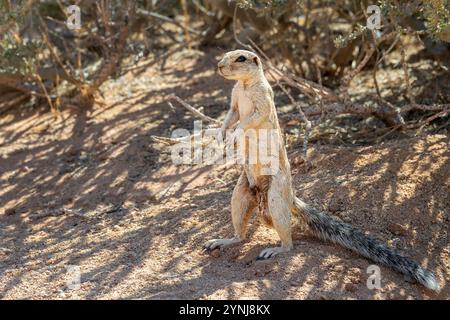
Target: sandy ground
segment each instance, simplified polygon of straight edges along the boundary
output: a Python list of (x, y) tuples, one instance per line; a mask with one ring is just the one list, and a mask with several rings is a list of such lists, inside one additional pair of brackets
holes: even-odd
[[(290, 147), (289, 152), (297, 195), (320, 208), (390, 244), (436, 272), (443, 289), (439, 296), (381, 266), (381, 290), (367, 289), (367, 268), (371, 262), (347, 250), (313, 239), (295, 227), (294, 250), (269, 261), (256, 261), (257, 254), (265, 247), (277, 245), (277, 235), (253, 218), (248, 243), (209, 255), (202, 251), (202, 245), (207, 239), (231, 236), (230, 202), (231, 192), (239, 174), (238, 169), (227, 166), (174, 166), (170, 159), (170, 150), (151, 141), (150, 135), (169, 136), (174, 128), (192, 128), (194, 119), (177, 105), (173, 110), (164, 98), (174, 92), (194, 105), (202, 105), (206, 114), (219, 118), (224, 116), (232, 83), (225, 82), (214, 73), (214, 56), (182, 52), (169, 58), (163, 66), (147, 65), (145, 59), (124, 76), (103, 86), (106, 106), (96, 106), (91, 109), (67, 108), (57, 120), (44, 109), (24, 109), (0, 117), (0, 298), (9, 299), (275, 299), (450, 299), (450, 248), (448, 237), (450, 222), (450, 136), (438, 134), (386, 141), (378, 145), (360, 146), (312, 145), (311, 150), (312, 169), (308, 170), (298, 161), (298, 148)], [(81, 273), (79, 289), (66, 286), (73, 276), (67, 266), (78, 266)]]

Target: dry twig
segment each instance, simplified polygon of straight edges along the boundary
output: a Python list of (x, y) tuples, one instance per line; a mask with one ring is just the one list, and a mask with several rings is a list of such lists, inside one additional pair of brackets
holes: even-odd
[(208, 116), (207, 116), (195, 108), (190, 105), (180, 98), (174, 94), (170, 94), (168, 97), (168, 99), (175, 100), (178, 102), (185, 108), (195, 115), (203, 120), (208, 122), (212, 122), (214, 124), (220, 125), (220, 122), (217, 120)]

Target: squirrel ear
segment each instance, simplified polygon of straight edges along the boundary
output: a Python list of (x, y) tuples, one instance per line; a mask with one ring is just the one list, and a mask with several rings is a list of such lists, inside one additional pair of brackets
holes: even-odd
[(253, 62), (257, 65), (259, 65), (258, 57), (254, 57), (253, 60)]

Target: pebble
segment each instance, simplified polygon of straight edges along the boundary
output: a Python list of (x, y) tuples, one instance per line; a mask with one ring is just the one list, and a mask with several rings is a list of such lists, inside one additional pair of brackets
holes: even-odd
[(333, 213), (338, 212), (343, 210), (343, 204), (339, 201), (331, 201), (328, 206), (328, 211), (333, 212)]
[(15, 208), (8, 208), (4, 210), (4, 214), (7, 216), (11, 216), (17, 213)]
[(355, 292), (356, 290), (356, 285), (352, 283), (347, 283), (344, 285), (344, 289), (347, 291), (351, 292)]
[(296, 287), (301, 285), (302, 284), (298, 281), (291, 281), (290, 284), (292, 287)]
[(220, 249), (215, 249), (211, 251), (210, 254), (212, 256), (216, 258), (220, 257)]
[(398, 223), (390, 223), (388, 226), (388, 230), (392, 233), (396, 235), (404, 236), (408, 235), (408, 231), (406, 227)]

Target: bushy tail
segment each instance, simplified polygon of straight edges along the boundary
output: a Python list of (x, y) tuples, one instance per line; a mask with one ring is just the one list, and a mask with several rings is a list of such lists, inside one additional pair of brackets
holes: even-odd
[(384, 265), (413, 278), (426, 287), (439, 293), (440, 287), (433, 273), (423, 268), (416, 262), (409, 258), (403, 256), (391, 249), (379, 243), (372, 238), (351, 226), (325, 214), (320, 212), (297, 198), (295, 198), (295, 205), (299, 212), (298, 212), (304, 220), (314, 235), (323, 240), (332, 242), (340, 245), (376, 262)]

